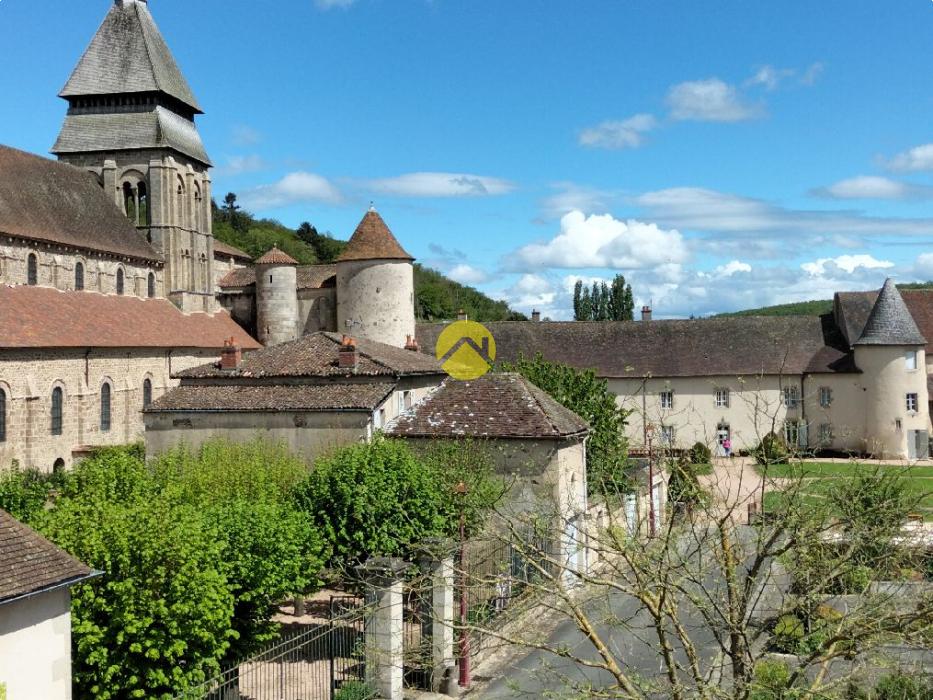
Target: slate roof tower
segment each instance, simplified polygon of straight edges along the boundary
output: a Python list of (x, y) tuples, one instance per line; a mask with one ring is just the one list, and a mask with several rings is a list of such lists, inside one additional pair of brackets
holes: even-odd
[(70, 105), (64, 123), (52, 151), (61, 160), (86, 169), (97, 175), (98, 181), (165, 259), (165, 283), (168, 297), (185, 311), (215, 311), (213, 278), (213, 242), (210, 205), (211, 197), (210, 162), (193, 119), (203, 112), (150, 14), (146, 0), (116, 0), (60, 94)]

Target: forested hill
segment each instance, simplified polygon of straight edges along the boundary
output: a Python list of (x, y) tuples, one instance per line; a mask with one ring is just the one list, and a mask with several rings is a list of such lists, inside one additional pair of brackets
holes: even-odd
[[(807, 301), (770, 306), (721, 314), (720, 317), (739, 316), (787, 316), (820, 315), (832, 312), (833, 300), (811, 300)], [(896, 285), (899, 290), (924, 289), (933, 289), (933, 281), (918, 283), (904, 283)]]
[[(346, 242), (334, 238), (328, 233), (319, 233), (312, 224), (304, 223), (295, 231), (272, 219), (258, 219), (236, 206), (236, 198), (228, 195), (221, 207), (213, 203), (213, 231), (216, 238), (249, 253), (255, 260), (275, 245), (302, 264), (331, 263), (344, 248)], [(478, 290), (451, 280), (439, 272), (416, 263), (414, 267), (415, 302), (418, 321), (441, 321), (454, 319), (461, 308), (468, 314), (470, 319), (480, 321), (527, 320), (525, 316), (511, 310), (505, 302), (494, 300)]]

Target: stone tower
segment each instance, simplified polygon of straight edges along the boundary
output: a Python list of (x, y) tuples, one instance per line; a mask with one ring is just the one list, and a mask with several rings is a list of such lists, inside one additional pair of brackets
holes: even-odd
[(93, 172), (103, 187), (165, 259), (165, 286), (168, 297), (185, 312), (216, 310), (213, 275), (210, 163), (194, 121), (201, 109), (152, 18), (146, 0), (116, 0), (59, 96), (70, 105), (61, 131), (52, 151), (59, 159)]
[(401, 347), (405, 347), (407, 338), (415, 335), (413, 259), (400, 245), (375, 209), (370, 209), (363, 218), (346, 247), (337, 260), (337, 331)]
[[(924, 339), (893, 281), (888, 279), (880, 291), (860, 337), (853, 343), (855, 363), (866, 379), (865, 396), (866, 435), (872, 436), (873, 444), (866, 445), (868, 450), (879, 457), (915, 458), (926, 457), (928, 452), (929, 411)], [(913, 397), (913, 410), (909, 396)]]
[(259, 341), (267, 346), (288, 342), (297, 339), (298, 335), (297, 261), (274, 246), (270, 251), (255, 261), (257, 334)]

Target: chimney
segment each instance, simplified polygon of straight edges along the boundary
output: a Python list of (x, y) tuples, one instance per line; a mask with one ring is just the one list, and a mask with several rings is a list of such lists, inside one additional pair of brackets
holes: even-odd
[(348, 336), (344, 335), (338, 354), (338, 367), (342, 369), (353, 370), (357, 368), (359, 361), (359, 353), (354, 339)]
[(540, 322), (541, 320), (541, 315), (540, 311), (536, 310), (533, 310), (531, 316), (532, 321), (535, 322)]
[(462, 309), (458, 309), (460, 310), (457, 313), (457, 320), (460, 321), (466, 321), (468, 320), (468, 316), (466, 312)]
[(650, 306), (646, 305), (642, 307), (641, 314), (641, 320), (644, 322), (648, 322), (652, 320), (652, 310)]
[(234, 337), (224, 341), (224, 345), (221, 356), (221, 370), (235, 370), (239, 368), (242, 360), (242, 355), (241, 348), (235, 342)]
[(407, 335), (406, 340), (405, 349), (410, 351), (417, 352), (421, 349), (416, 339), (412, 335)]

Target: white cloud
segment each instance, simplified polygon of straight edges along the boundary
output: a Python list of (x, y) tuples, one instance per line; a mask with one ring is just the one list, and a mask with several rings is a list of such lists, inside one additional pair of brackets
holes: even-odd
[(489, 280), (489, 276), (486, 272), (465, 263), (461, 263), (449, 270), (445, 275), (453, 280), (463, 284), (472, 285), (481, 284)]
[(555, 192), (541, 201), (542, 214), (545, 219), (559, 218), (571, 211), (578, 210), (586, 214), (605, 213), (610, 209), (610, 203), (620, 196), (616, 193), (578, 185), (571, 182), (559, 182), (551, 186)]
[(326, 10), (337, 8), (347, 8), (354, 4), (357, 0), (315, 0), (315, 4), (319, 9)]
[(822, 62), (814, 62), (804, 71), (800, 78), (800, 83), (806, 86), (811, 86), (815, 84), (824, 71), (825, 67)]
[(498, 296), (507, 301), (510, 307), (526, 313), (534, 309), (542, 312), (544, 316), (552, 318), (566, 318), (566, 311), (569, 304), (569, 295), (563, 293), (554, 281), (542, 275), (529, 273), (523, 275), (510, 287), (506, 289)]
[(579, 141), (580, 145), (597, 148), (617, 150), (628, 148), (636, 148), (642, 145), (645, 139), (645, 134), (657, 127), (657, 120), (652, 114), (637, 114), (625, 120), (619, 121), (605, 121), (595, 126), (584, 129), (580, 132)]
[(572, 211), (562, 216), (560, 233), (547, 242), (527, 245), (515, 252), (505, 264), (513, 269), (533, 269), (542, 267), (563, 268), (610, 268), (633, 269), (650, 267), (661, 264), (683, 262), (687, 257), (687, 249), (681, 234), (675, 230), (664, 230), (654, 224), (635, 220), (621, 221), (609, 215), (586, 215), (579, 211)]
[(739, 273), (749, 273), (753, 270), (750, 264), (742, 262), (738, 260), (733, 260), (723, 265), (717, 266), (713, 271), (713, 277), (720, 278), (731, 277)]
[(389, 178), (371, 180), (360, 183), (364, 188), (384, 195), (406, 197), (427, 197), (431, 198), (492, 196), (506, 194), (514, 190), (516, 185), (504, 179), (469, 174), (436, 172), (416, 172)]
[(247, 146), (254, 145), (262, 140), (262, 135), (256, 130), (249, 126), (240, 124), (241, 125), (234, 125), (232, 129), (232, 141), (235, 146)]
[(925, 280), (933, 279), (933, 253), (921, 253), (917, 258), (914, 267), (915, 274)]
[(342, 202), (342, 197), (338, 189), (327, 179), (317, 174), (305, 172), (295, 172), (287, 175), (277, 182), (272, 184), (259, 186), (246, 191), (241, 194), (241, 199), (244, 205), (250, 208), (260, 210), (280, 207), (303, 202), (321, 202), (336, 204)]
[(723, 122), (736, 122), (755, 118), (762, 113), (761, 107), (743, 102), (734, 86), (728, 84), (717, 78), (686, 82), (673, 86), (668, 92), (667, 103), (671, 110), (671, 116), (678, 120), (689, 120)]
[(821, 258), (815, 261), (802, 264), (800, 268), (811, 275), (823, 276), (833, 268), (851, 274), (859, 268), (867, 270), (886, 269), (892, 268), (896, 265), (890, 261), (879, 260), (868, 254), (857, 254), (855, 255), (841, 255), (834, 258)]
[(792, 69), (780, 69), (770, 65), (764, 65), (757, 70), (754, 75), (744, 83), (748, 86), (763, 86), (766, 90), (771, 91), (777, 89), (783, 80), (794, 75), (795, 71)]
[(877, 199), (896, 200), (929, 196), (933, 193), (930, 188), (913, 185), (878, 176), (856, 176), (819, 189), (814, 192), (817, 196), (838, 199)]
[(887, 162), (887, 167), (891, 170), (897, 172), (910, 172), (933, 171), (933, 142), (915, 147), (896, 155)]
[(265, 170), (268, 166), (265, 160), (259, 155), (248, 155), (244, 156), (232, 156), (227, 158), (226, 164), (215, 169), (215, 174), (221, 176), (233, 176)]

